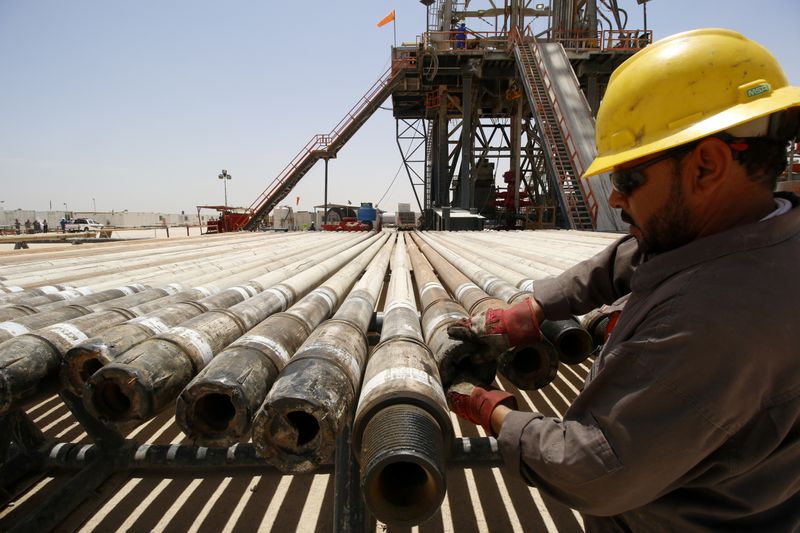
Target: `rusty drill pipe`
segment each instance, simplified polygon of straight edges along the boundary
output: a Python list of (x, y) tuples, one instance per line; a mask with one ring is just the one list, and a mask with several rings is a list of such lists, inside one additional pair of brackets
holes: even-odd
[(3, 309), (13, 306), (21, 306), (33, 308), (39, 311), (38, 307), (50, 303), (73, 300), (92, 293), (91, 287), (70, 287), (54, 292), (44, 292), (37, 294), (32, 294), (17, 298), (12, 301), (7, 301), (0, 304)]
[(381, 521), (390, 525), (409, 526), (425, 522), (439, 509), (446, 490), (445, 459), (452, 442), (453, 427), (434, 356), (424, 342), (416, 306), (404, 239), (401, 233), (396, 247), (385, 307), (381, 340), (370, 357), (365, 371), (351, 434), (352, 448), (361, 467), (361, 485), (367, 507)]
[(366, 334), (385, 276), (395, 239), (393, 234), (348, 295), (333, 318), (320, 325), (306, 340), (281, 372), (256, 415), (253, 423), (252, 438), (257, 454), (284, 472), (310, 472), (320, 465), (332, 462), (338, 435), (350, 422), (368, 351)]
[[(412, 264), (420, 306), (423, 310), (421, 320), (425, 342), (430, 348), (437, 365), (444, 389), (449, 387), (457, 373), (464, 370), (459, 364), (475, 357), (475, 348), (472, 344), (452, 339), (448, 336), (447, 327), (458, 321), (470, 316), (463, 306), (451, 298), (436, 276), (431, 266), (415, 244), (412, 239), (408, 239), (407, 245), (409, 258)], [(489, 385), (495, 378), (496, 366), (491, 364), (477, 365), (470, 364), (471, 372), (476, 373), (478, 381), (483, 385)]]
[[(58, 284), (54, 285), (49, 285), (27, 289), (23, 289), (15, 286), (4, 288), (10, 292), (0, 293), (0, 305), (17, 304), (25, 304), (28, 299), (43, 295), (56, 293), (67, 290), (72, 289), (71, 285)], [(19, 290), (10, 290), (12, 287)]]
[[(519, 259), (513, 262), (513, 256), (506, 256), (508, 267), (496, 261), (501, 254), (480, 246), (468, 250), (461, 246), (460, 255), (508, 283), (513, 285), (522, 292), (511, 296), (507, 303), (515, 303), (533, 295), (535, 279), (530, 277), (530, 267), (526, 267), (524, 260)], [(543, 335), (558, 350), (559, 360), (569, 364), (578, 364), (587, 358), (593, 350), (593, 343), (590, 334), (578, 322), (575, 318), (554, 321), (544, 320), (540, 326)], [(439, 235), (443, 241), (455, 247), (452, 236)]]
[[(508, 305), (498, 298), (489, 295), (423, 240), (419, 234), (415, 233), (412, 237), (423, 254), (436, 269), (445, 286), (468, 311), (471, 316), (491, 308), (504, 308)], [(439, 369), (444, 383), (450, 384), (459, 373), (467, 372), (484, 386), (491, 384), (494, 379), (497, 369), (497, 362), (487, 362), (484, 357), (479, 354), (463, 354), (456, 352), (456, 357), (449, 359), (445, 357), (440, 360)]]
[[(121, 279), (143, 279), (149, 274), (169, 273), (175, 275), (187, 269), (204, 269), (213, 268), (216, 263), (228, 261), (233, 255), (252, 253), (252, 244), (239, 242), (231, 244), (210, 244), (203, 246), (195, 244), (174, 253), (167, 253), (163, 250), (154, 250), (150, 254), (136, 253), (127, 253), (115, 258), (108, 258), (100, 263), (95, 259), (87, 264), (80, 265), (70, 264), (63, 265), (59, 268), (35, 271), (23, 270), (13, 279), (20, 285), (38, 285), (44, 283), (66, 282), (75, 283), (81, 280), (91, 280), (91, 288), (98, 290), (108, 288), (105, 284), (118, 285)], [(219, 259), (209, 259), (209, 255), (216, 251), (226, 251), (225, 256)]]
[[(228, 309), (215, 309), (191, 319), (133, 347), (93, 374), (84, 387), (83, 402), (88, 412), (97, 418), (115, 423), (128, 422), (144, 422), (175, 401), (181, 391), (201, 369), (207, 365), (216, 354), (268, 316), (286, 309), (298, 297), (302, 296), (369, 245), (377, 236), (370, 234), (357, 237), (358, 244), (345, 243), (348, 249)], [(318, 261), (328, 251), (319, 253)]]
[[(316, 242), (312, 247), (300, 246), (290, 253), (275, 255), (267, 268), (263, 266), (258, 269), (268, 271), (241, 285), (230, 287), (218, 294), (209, 293), (208, 288), (199, 287), (189, 290), (179, 302), (173, 305), (144, 304), (134, 309), (138, 316), (130, 321), (106, 330), (100, 335), (87, 340), (67, 352), (61, 371), (62, 385), (81, 397), (86, 380), (95, 372), (135, 345), (212, 309), (219, 308), (224, 309), (235, 305), (296, 273), (313, 266), (315, 255), (307, 253), (312, 248), (317, 251), (330, 249), (334, 242), (322, 244)], [(224, 287), (234, 281), (240, 281), (243, 274), (250, 274), (251, 269), (216, 281)], [(214, 288), (213, 293), (219, 292)]]
[[(11, 338), (0, 344), (0, 414), (11, 408), (15, 403), (39, 390), (47, 388), (51, 382), (55, 382), (62, 359), (67, 351), (88, 338), (108, 328), (134, 318), (136, 313), (122, 307), (117, 307), (98, 312), (91, 313)], [(146, 291), (151, 301), (167, 296), (166, 291), (162, 289)], [(138, 294), (126, 297), (121, 300), (138, 296)]]
[[(558, 353), (548, 341), (545, 339), (537, 343), (525, 346), (518, 346), (501, 355), (497, 362), (497, 370), (520, 389), (531, 390), (542, 388), (552, 381), (558, 373)], [(502, 308), (511, 303), (516, 303), (522, 299), (532, 297), (531, 293), (519, 290), (510, 283), (481, 268), (474, 263), (460, 256), (439, 242), (432, 239), (427, 234), (417, 233), (421, 238), (474, 282), (482, 287), (485, 292), (504, 301)]]
[(40, 329), (50, 325), (68, 321), (78, 317), (116, 308), (122, 309), (123, 316), (128, 309), (136, 306), (158, 301), (158, 305), (168, 305), (181, 288), (178, 284), (170, 284), (162, 288), (148, 288), (138, 284), (115, 290), (127, 295), (87, 306), (75, 304), (57, 307), (47, 311), (20, 318), (12, 322), (8, 321), (0, 324), (0, 342), (17, 335)]
[[(90, 288), (84, 287), (60, 292), (50, 296), (60, 296), (56, 298), (48, 298), (44, 300), (30, 299), (30, 304), (17, 304), (0, 309), (0, 320), (11, 320), (18, 317), (52, 311), (71, 305), (86, 306), (109, 300), (119, 298), (140, 292), (146, 289), (145, 285), (137, 283), (127, 285), (98, 292), (92, 292)], [(65, 293), (71, 293), (69, 298), (59, 297)], [(35, 298), (46, 298), (42, 295)]]
[(192, 381), (182, 392), (177, 400), (176, 422), (195, 443), (206, 446), (229, 446), (249, 436), (256, 411), (261, 405), (278, 374), (312, 331), (323, 321), (330, 317), (353, 284), (388, 238), (385, 233), (359, 256), (285, 312), (272, 315), (222, 351)]

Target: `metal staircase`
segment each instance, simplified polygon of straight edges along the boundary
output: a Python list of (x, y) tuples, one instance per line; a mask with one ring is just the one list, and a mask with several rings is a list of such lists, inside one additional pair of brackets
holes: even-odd
[(312, 138), (277, 176), (247, 210), (253, 215), (245, 226), (246, 230), (255, 230), (266, 220), (269, 214), (289, 193), (318, 160), (335, 158), (338, 152), (391, 94), (395, 86), (403, 75), (404, 69), (412, 65), (403, 60), (396, 60), (393, 64), (328, 134), (317, 134)]
[(579, 179), (582, 172), (575, 148), (572, 146), (568, 128), (560, 111), (555, 93), (551, 88), (538, 46), (532, 38), (523, 39), (518, 33), (512, 32), (514, 54), (531, 110), (539, 124), (545, 146), (548, 163), (558, 183), (561, 201), (572, 228), (588, 230), (595, 229), (598, 204), (589, 188)]

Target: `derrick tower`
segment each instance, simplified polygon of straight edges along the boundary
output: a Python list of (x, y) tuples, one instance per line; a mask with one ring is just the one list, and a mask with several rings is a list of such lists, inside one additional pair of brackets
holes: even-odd
[(546, 4), (520, 0), (478, 2), (466, 0), (420, 0), (427, 7), (427, 28), (415, 43), (392, 48), (393, 62), (402, 61), (408, 67), (391, 91), (397, 142), (428, 229), (480, 229), (486, 220), (496, 220), (507, 227), (561, 227), (579, 229), (622, 230), (622, 220), (605, 203), (610, 190), (606, 176), (578, 179), (594, 156), (594, 116), (611, 72), (632, 54), (652, 41), (651, 31), (627, 28), (627, 13), (612, 0), (554, 0)]

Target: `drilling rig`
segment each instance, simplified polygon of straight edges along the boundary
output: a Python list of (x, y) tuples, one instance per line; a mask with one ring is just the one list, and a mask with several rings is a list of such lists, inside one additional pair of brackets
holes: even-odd
[[(620, 231), (626, 226), (606, 202), (611, 188), (604, 174), (583, 181), (580, 177), (595, 155), (594, 117), (612, 71), (630, 56), (653, 41), (651, 30), (628, 28), (628, 13), (614, 0), (551, 0), (548, 4), (523, 1), (420, 0), (426, 11), (426, 29), (413, 43), (392, 47), (391, 66), (328, 134), (315, 134), (248, 209), (247, 230), (255, 230), (317, 161), (334, 159), (341, 148), (387, 99), (391, 98), (396, 127), (396, 141), (426, 229), (482, 229), (488, 227), (525, 228), (534, 220), (556, 227), (589, 230)], [(646, 11), (646, 0), (635, 0)], [(505, 181), (502, 192), (495, 183)]]
[[(631, 55), (653, 41), (650, 30), (627, 28), (628, 13), (614, 0), (554, 0), (548, 4), (509, 0), (504, 3), (448, 0), (421, 0), (427, 11), (427, 30), (414, 45), (393, 48), (393, 58), (415, 57), (416, 69), (405, 74), (392, 93), (398, 145), (428, 229), (482, 229), (487, 221), (495, 227), (526, 227), (526, 220), (542, 218), (542, 213), (555, 213), (554, 226), (578, 229), (621, 230), (624, 224), (604, 201), (610, 192), (605, 175), (583, 180), (579, 178), (594, 156), (594, 116), (612, 71)], [(494, 182), (506, 181), (505, 190), (499, 191)]]

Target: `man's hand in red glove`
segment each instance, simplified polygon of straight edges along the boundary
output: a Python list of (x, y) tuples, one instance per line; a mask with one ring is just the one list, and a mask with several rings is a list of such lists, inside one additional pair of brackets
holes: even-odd
[(502, 405), (511, 409), (517, 409), (517, 403), (514, 396), (506, 392), (494, 389), (487, 390), (468, 382), (459, 382), (451, 386), (447, 394), (448, 404), (451, 410), (461, 418), (479, 425), (490, 435), (497, 436), (492, 426), (492, 414), (498, 406)]
[(483, 355), (490, 360), (495, 360), (503, 353), (513, 347), (534, 344), (543, 338), (539, 326), (539, 316), (544, 315), (538, 304), (530, 297), (506, 309), (489, 309), (472, 317), (460, 321), (448, 327), (448, 333), (451, 338), (462, 341), (483, 344), (486, 348)]

